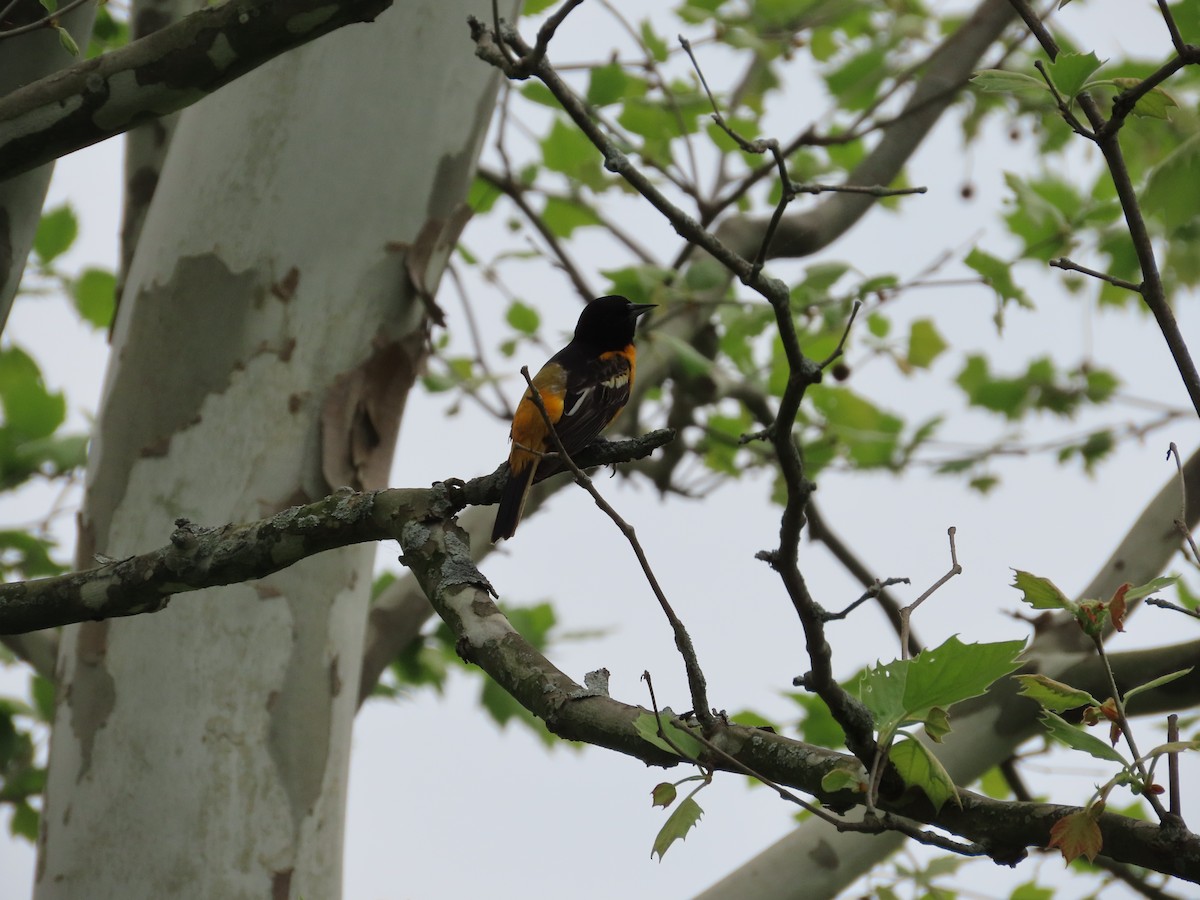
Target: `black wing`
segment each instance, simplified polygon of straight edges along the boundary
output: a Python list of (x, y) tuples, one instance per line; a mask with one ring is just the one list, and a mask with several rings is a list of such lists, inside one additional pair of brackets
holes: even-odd
[(574, 454), (592, 442), (623, 408), (629, 399), (634, 370), (632, 359), (626, 352), (610, 352), (597, 357), (558, 360), (567, 370), (568, 375), (562, 415), (556, 423), (556, 430), (568, 454)]

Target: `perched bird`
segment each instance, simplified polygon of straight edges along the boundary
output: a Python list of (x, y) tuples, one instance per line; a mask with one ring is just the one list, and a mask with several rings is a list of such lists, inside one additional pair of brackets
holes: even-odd
[[(633, 304), (624, 296), (611, 295), (592, 300), (583, 310), (571, 341), (550, 359), (532, 379), (557, 434), (569, 456), (587, 446), (617, 416), (629, 399), (636, 368), (636, 353), (633, 341), (638, 318), (653, 309), (655, 304)], [(512, 446), (508, 462), (508, 477), (497, 512), (491, 541), (512, 537), (520, 520), (530, 488), (539, 474), (542, 478), (564, 467), (553, 460), (542, 460), (541, 455), (556, 450), (545, 421), (527, 389), (515, 412), (510, 434)]]

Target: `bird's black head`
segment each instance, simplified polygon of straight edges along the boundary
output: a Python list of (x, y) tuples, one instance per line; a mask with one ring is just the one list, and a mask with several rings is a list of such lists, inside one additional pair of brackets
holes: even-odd
[(576, 342), (583, 343), (602, 351), (622, 349), (632, 343), (638, 318), (655, 308), (655, 304), (634, 304), (625, 297), (617, 295), (609, 295), (595, 299), (586, 305), (578, 321), (574, 336)]

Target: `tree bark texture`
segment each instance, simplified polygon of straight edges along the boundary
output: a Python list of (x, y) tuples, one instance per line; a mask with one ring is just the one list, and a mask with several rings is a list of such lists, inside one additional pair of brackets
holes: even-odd
[[(378, 488), (386, 481), (405, 398), (425, 352), (427, 309), (413, 285), (435, 286), (463, 220), (463, 203), (494, 102), (496, 78), (474, 59), (463, 23), (471, 5), (461, 0), (418, 0), (276, 59), (184, 113), (173, 140), (126, 281), (89, 469), (79, 557), (86, 566), (95, 552), (117, 559), (153, 547), (181, 516), (202, 525), (257, 518), (341, 487)], [(59, 658), (60, 689), (35, 890), (38, 899), (116, 896), (332, 898), (340, 894), (342, 840), (350, 730), (356, 706), (373, 546), (335, 550), (258, 581), (205, 592), (158, 615), (67, 628)]]

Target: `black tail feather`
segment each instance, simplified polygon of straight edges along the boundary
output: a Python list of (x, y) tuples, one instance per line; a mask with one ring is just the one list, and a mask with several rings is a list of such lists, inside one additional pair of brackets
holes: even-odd
[(528, 467), (527, 472), (517, 476), (510, 470), (498, 507), (491, 539), (493, 543), (502, 538), (509, 539), (514, 535), (522, 515), (529, 490), (533, 483), (538, 466), (536, 464)]

